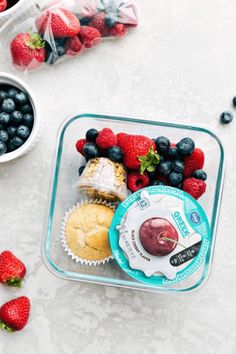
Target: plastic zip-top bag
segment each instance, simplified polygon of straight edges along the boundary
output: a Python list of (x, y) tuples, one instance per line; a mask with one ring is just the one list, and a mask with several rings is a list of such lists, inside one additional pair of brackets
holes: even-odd
[(131, 27), (137, 26), (138, 22), (136, 7), (131, 0), (62, 0), (64, 1), (44, 2), (37, 2), (31, 10), (31, 14), (26, 16), (17, 14), (10, 19), (5, 25), (0, 32), (3, 47), (2, 52), (6, 52), (8, 61), (18, 70), (26, 71), (39, 68), (45, 65), (53, 65), (60, 62), (82, 54), (85, 51), (102, 44), (104, 38), (121, 38), (127, 34)]

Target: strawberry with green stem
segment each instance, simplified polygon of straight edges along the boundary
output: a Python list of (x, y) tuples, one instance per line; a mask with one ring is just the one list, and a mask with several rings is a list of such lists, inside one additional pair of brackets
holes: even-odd
[(18, 331), (24, 328), (28, 321), (30, 312), (30, 302), (28, 298), (24, 296), (17, 298), (10, 301), (4, 304), (0, 307), (0, 328), (10, 332)]
[(160, 161), (160, 157), (156, 150), (156, 146), (154, 142), (146, 136), (140, 135), (132, 135), (124, 133), (118, 133), (117, 136), (117, 145), (122, 149), (124, 156), (124, 163), (126, 167), (132, 170), (140, 170), (140, 173), (144, 173), (146, 171), (153, 172)]
[(14, 64), (22, 68), (34, 68), (38, 67), (41, 63), (45, 61), (46, 57), (45, 43), (41, 37), (38, 33), (33, 33), (21, 33), (16, 36), (12, 41), (10, 47), (12, 59)]
[(0, 255), (0, 282), (9, 286), (21, 287), (22, 280), (24, 277), (26, 273), (26, 268), (24, 264), (16, 257), (9, 251), (3, 251)]

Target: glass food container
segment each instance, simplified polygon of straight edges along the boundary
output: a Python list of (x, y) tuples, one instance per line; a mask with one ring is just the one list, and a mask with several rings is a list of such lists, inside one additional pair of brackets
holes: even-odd
[[(221, 141), (212, 131), (204, 127), (167, 122), (161, 122), (154, 118), (149, 120), (137, 117), (117, 116), (83, 113), (68, 119), (64, 122), (59, 130), (48, 205), (46, 211), (42, 245), (42, 255), (44, 263), (53, 274), (63, 279), (77, 281), (82, 281), (126, 288), (168, 293), (192, 291), (205, 283), (209, 276), (212, 263), (219, 215), (225, 170), (224, 151)], [(208, 175), (207, 186), (207, 192), (198, 200), (207, 216), (209, 222), (211, 235), (209, 250), (202, 265), (189, 277), (177, 283), (153, 285), (142, 283), (128, 276), (119, 266), (115, 260), (101, 266), (85, 266), (72, 261), (63, 249), (60, 238), (61, 223), (66, 211), (83, 197), (76, 188), (79, 167), (84, 164), (84, 158), (75, 150), (75, 144), (78, 139), (84, 138), (87, 130), (93, 128), (100, 130), (106, 127), (111, 128), (115, 133), (122, 132), (145, 135), (153, 138), (163, 135), (168, 137), (172, 142), (176, 142), (185, 137), (191, 137), (195, 142), (195, 146), (203, 149), (206, 161), (204, 167)]]

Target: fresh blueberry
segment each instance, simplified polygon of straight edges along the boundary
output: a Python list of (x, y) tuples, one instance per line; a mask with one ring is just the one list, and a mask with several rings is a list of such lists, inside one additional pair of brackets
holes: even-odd
[(84, 164), (82, 167), (81, 165), (78, 171), (79, 176), (82, 175), (83, 172), (86, 166)]
[(7, 142), (9, 137), (7, 131), (5, 130), (0, 130), (0, 141)]
[(107, 152), (107, 155), (109, 159), (115, 162), (120, 162), (123, 158), (123, 153), (120, 147), (116, 146), (112, 146), (114, 147), (109, 148)]
[(183, 173), (184, 169), (185, 166), (183, 161), (179, 160), (175, 160), (173, 161), (172, 162), (172, 171), (179, 173)]
[(9, 123), (10, 119), (10, 115), (8, 113), (4, 112), (0, 113), (0, 124), (3, 126), (7, 125)]
[(177, 145), (178, 151), (178, 153), (182, 156), (186, 156), (192, 154), (193, 150), (194, 152), (195, 145), (194, 141), (190, 138), (187, 137), (179, 141)]
[(178, 149), (175, 145), (174, 147), (170, 147), (169, 151), (169, 155), (170, 159), (175, 159), (179, 158)]
[(147, 171), (148, 176), (150, 181), (154, 181), (156, 178), (156, 170), (151, 172)]
[(10, 120), (12, 124), (19, 124), (21, 123), (23, 118), (23, 114), (19, 111), (14, 111), (11, 113)]
[(27, 126), (23, 125), (20, 125), (17, 129), (17, 136), (23, 139), (27, 139), (28, 138), (30, 134), (30, 130)]
[(13, 138), (9, 140), (9, 144), (13, 144), (11, 145), (14, 146), (15, 148), (19, 148), (22, 144), (23, 146), (24, 140), (23, 141), (20, 137), (16, 136), (14, 137)]
[(91, 18), (87, 17), (83, 17), (85, 18), (80, 18), (82, 19), (79, 18), (81, 26), (88, 26), (91, 21)]
[(165, 159), (163, 155), (159, 155), (160, 161), (161, 162), (165, 161)]
[(8, 96), (7, 92), (6, 91), (1, 89), (0, 92), (0, 102), (3, 102)]
[(66, 51), (64, 47), (62, 46), (58, 46), (56, 47), (57, 53), (57, 55), (60, 57), (64, 55)]
[(200, 179), (204, 181), (207, 179), (207, 173), (205, 171), (201, 170), (197, 170), (193, 173), (193, 177), (196, 177), (194, 178)]
[(110, 15), (106, 15), (105, 22), (107, 26), (107, 27), (112, 28), (116, 25), (117, 21), (117, 15), (109, 14)]
[(83, 152), (85, 157), (89, 159), (93, 158), (98, 157), (99, 153), (99, 151), (97, 147), (94, 143), (90, 142), (88, 143), (86, 143), (83, 148)]
[(17, 127), (13, 126), (9, 126), (7, 129), (7, 132), (10, 138), (14, 137), (15, 136), (17, 131)]
[(2, 141), (0, 141), (0, 155), (2, 155), (6, 153), (7, 149), (7, 148), (6, 144)]
[(175, 172), (171, 172), (168, 177), (168, 179), (169, 183), (173, 186), (177, 186), (175, 187), (180, 186), (178, 185), (182, 182), (183, 178), (183, 175), (180, 173)]
[(96, 140), (96, 139), (98, 135), (99, 132), (95, 129), (91, 128), (93, 129), (89, 129), (86, 133), (86, 139), (91, 142), (97, 141)]
[(58, 46), (62, 46), (63, 48), (68, 38), (67, 37), (63, 37), (61, 38), (56, 38), (54, 39), (55, 43), (56, 48)]
[(8, 91), (8, 98), (16, 99), (15, 98), (16, 94), (17, 94), (20, 92), (14, 88), (10, 88)]
[(234, 96), (232, 102), (234, 107), (236, 107), (236, 96)]
[(154, 180), (154, 182), (153, 180), (151, 184), (155, 186), (156, 185), (165, 185), (165, 183), (159, 180)]
[(23, 115), (22, 124), (27, 125), (25, 126), (32, 127), (33, 125), (34, 119), (32, 114), (26, 113), (28, 114)]
[(14, 111), (15, 107), (15, 103), (13, 99), (9, 98), (8, 98), (4, 100), (1, 107), (2, 111), (8, 113), (12, 113), (10, 112)]
[(15, 102), (20, 105), (23, 105), (27, 103), (28, 102), (28, 98), (27, 94), (21, 91), (22, 92), (17, 93), (15, 96)]
[[(50, 43), (47, 41), (45, 41), (45, 45), (46, 57), (45, 61), (47, 61), (48, 57), (53, 50), (53, 48), (51, 44), (52, 43)], [(54, 48), (56, 45), (55, 43)]]
[(224, 112), (220, 115), (220, 119), (221, 123), (226, 124), (230, 124), (228, 123), (232, 122), (233, 118), (233, 114), (230, 112)]
[(157, 168), (158, 172), (162, 175), (167, 176), (170, 174), (171, 170), (171, 161), (164, 161), (160, 163)]
[(160, 153), (166, 153), (168, 152), (170, 147), (170, 143), (169, 139), (165, 138), (167, 137), (161, 136), (159, 137), (155, 140), (157, 151)]
[(46, 63), (50, 65), (54, 65), (59, 58), (58, 54), (56, 52), (52, 51), (46, 58)]
[(11, 152), (17, 149), (17, 147), (13, 144), (11, 140), (9, 140), (7, 144), (7, 152)]
[(32, 106), (30, 104), (26, 104), (22, 106), (21, 105), (20, 110), (23, 114), (32, 113)]

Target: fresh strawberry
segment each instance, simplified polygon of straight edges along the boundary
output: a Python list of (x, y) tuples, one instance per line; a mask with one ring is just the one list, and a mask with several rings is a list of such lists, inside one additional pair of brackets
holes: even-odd
[(3, 329), (7, 330), (9, 332), (17, 331), (23, 329), (27, 323), (29, 318), (30, 308), (30, 302), (28, 298), (24, 296), (17, 298), (10, 301), (6, 303), (0, 307), (0, 328)]
[(157, 165), (159, 162), (159, 155), (155, 153), (156, 149), (155, 143), (147, 137), (140, 135), (131, 135), (123, 133), (117, 134), (118, 146), (123, 150), (124, 158), (124, 162), (126, 166), (131, 169), (136, 170), (140, 169), (142, 173), (146, 170), (150, 172), (154, 170), (153, 165)]
[(147, 173), (145, 172), (142, 174), (138, 172), (134, 171), (128, 174), (127, 181), (127, 185), (129, 189), (133, 192), (139, 191), (138, 190), (148, 186), (150, 181)]
[(184, 172), (184, 176), (185, 178), (191, 176), (194, 171), (197, 170), (202, 169), (204, 165), (204, 160), (205, 160), (203, 151), (201, 149), (197, 148), (195, 148), (192, 154), (184, 158), (185, 167)]
[(23, 68), (34, 68), (38, 67), (41, 63), (45, 61), (46, 58), (45, 43), (42, 39), (39, 34), (35, 33), (23, 33), (17, 35), (12, 41), (10, 46), (13, 63)]
[(101, 37), (101, 35), (99, 31), (95, 28), (88, 26), (81, 26), (81, 28), (79, 34), (79, 38), (86, 48), (90, 48), (100, 43)]
[(78, 36), (74, 36), (67, 39), (65, 46), (66, 54), (69, 55), (73, 56), (76, 55), (82, 51), (83, 46)]
[(89, 25), (92, 27), (96, 28), (100, 33), (102, 37), (105, 37), (110, 35), (110, 30), (108, 26), (106, 24), (106, 16), (105, 12), (101, 11), (102, 12), (98, 12), (95, 16), (93, 16), (92, 20)]
[(26, 273), (26, 269), (24, 264), (9, 251), (5, 251), (1, 253), (0, 258), (0, 281), (1, 283), (5, 283), (10, 286), (15, 286), (19, 287), (21, 286), (21, 282), (24, 277)]
[(128, 138), (128, 134), (126, 133), (118, 133), (117, 136), (117, 140), (118, 146), (123, 147), (121, 146), (125, 146), (126, 139)]
[(99, 133), (96, 139), (96, 144), (101, 150), (105, 150), (116, 145), (117, 145), (117, 140), (116, 136), (113, 131), (109, 128), (103, 128)]
[(67, 9), (61, 8), (57, 8), (55, 9), (51, 9), (44, 12), (41, 16), (36, 19), (36, 25), (40, 33), (50, 35), (52, 35), (57, 38), (68, 37), (74, 37), (79, 33), (80, 29), (80, 22), (74, 13)]
[(86, 143), (87, 143), (89, 142), (85, 139), (79, 139), (76, 143), (76, 150), (83, 155), (83, 148)]
[(121, 23), (117, 23), (110, 31), (111, 35), (115, 36), (116, 37), (123, 37), (127, 32), (126, 26), (125, 25)]
[(192, 198), (198, 199), (205, 193), (206, 189), (206, 183), (202, 180), (191, 177), (184, 180), (183, 185), (183, 190), (192, 196), (194, 197)]
[(7, 7), (7, 0), (0, 0), (0, 12), (3, 12)]

